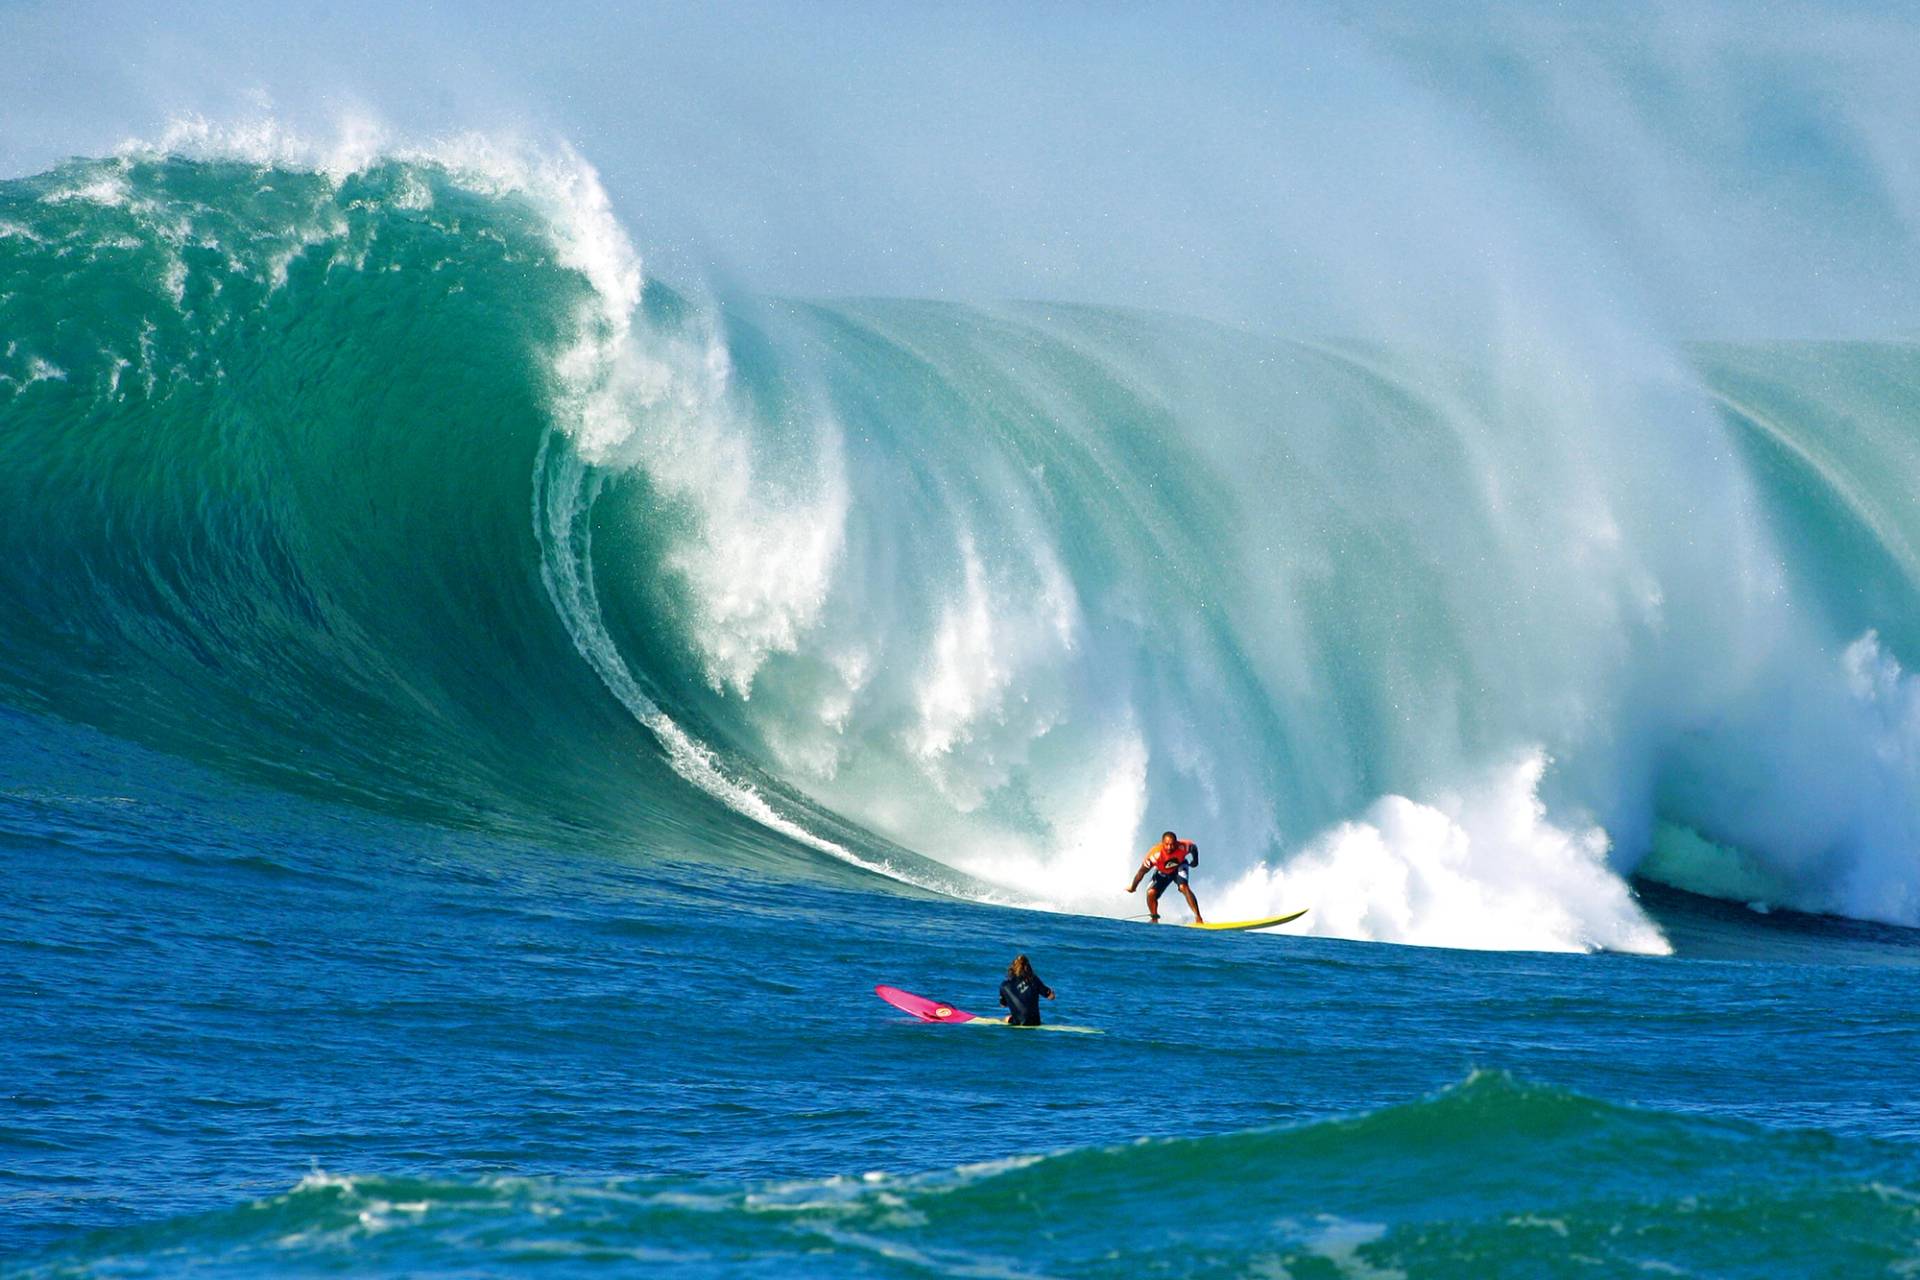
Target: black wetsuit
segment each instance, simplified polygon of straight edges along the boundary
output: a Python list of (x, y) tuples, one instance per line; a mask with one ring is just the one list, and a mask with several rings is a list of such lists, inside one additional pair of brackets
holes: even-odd
[(1009, 1010), (1008, 1024), (1018, 1026), (1040, 1026), (1039, 1002), (1041, 998), (1053, 994), (1036, 975), (1030, 971), (1026, 977), (1005, 979), (1000, 988), (999, 1002)]

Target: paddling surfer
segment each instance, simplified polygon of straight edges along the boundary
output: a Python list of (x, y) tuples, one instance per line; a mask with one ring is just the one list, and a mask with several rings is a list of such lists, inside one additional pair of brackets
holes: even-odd
[(1197, 845), (1190, 841), (1181, 841), (1173, 831), (1165, 831), (1159, 843), (1148, 851), (1128, 888), (1129, 893), (1135, 892), (1143, 878), (1151, 871), (1153, 876), (1147, 895), (1147, 904), (1151, 920), (1157, 923), (1159, 919), (1158, 907), (1160, 895), (1169, 884), (1176, 884), (1193, 913), (1195, 923), (1204, 923), (1198, 904), (1188, 882), (1189, 870), (1197, 865), (1198, 857)]
[(1050, 1000), (1055, 998), (1055, 992), (1043, 983), (1033, 969), (1027, 956), (1021, 953), (1015, 957), (1000, 988), (999, 1003), (1008, 1009), (1007, 1024), (1013, 1026), (1040, 1026), (1039, 1001), (1042, 996)]

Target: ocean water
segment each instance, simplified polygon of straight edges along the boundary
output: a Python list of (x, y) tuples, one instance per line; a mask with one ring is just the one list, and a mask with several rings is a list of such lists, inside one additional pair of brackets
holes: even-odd
[[(568, 1274), (623, 1266), (683, 1275), (1903, 1275), (1920, 1266), (1920, 1105), (1915, 1099), (1920, 719), (1915, 348), (1897, 341), (1706, 343), (1610, 349), (1611, 362), (1248, 330), (1146, 309), (747, 297), (653, 280), (586, 160), (476, 139), (339, 157), (268, 137), (191, 132), (0, 185), (0, 1275)], [(1276, 933), (1219, 935), (1145, 926), (1124, 887), (1141, 848), (1166, 825), (1200, 841), (1199, 895), (1215, 920), (1312, 909)], [(884, 981), (986, 1012), (1016, 951), (1060, 991), (1045, 1013), (1101, 1036), (919, 1026), (872, 998)]]

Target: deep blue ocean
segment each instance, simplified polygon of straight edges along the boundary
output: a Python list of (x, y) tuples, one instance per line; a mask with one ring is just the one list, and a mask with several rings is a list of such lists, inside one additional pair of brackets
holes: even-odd
[[(205, 136), (0, 182), (0, 1273), (11, 1276), (524, 1274), (1414, 1277), (1907, 1275), (1920, 1268), (1920, 691), (1907, 667), (1920, 656), (1920, 349), (1901, 341), (1699, 342), (1605, 370), (1521, 365), (1467, 348), (1255, 331), (1145, 309), (742, 297), (650, 279), (584, 161), (451, 147), (330, 166)], [(1200, 842), (1195, 889), (1214, 920), (1311, 909), (1273, 933), (1148, 927), (1125, 881), (1166, 826)], [(918, 1025), (872, 996), (886, 982), (988, 1013), (1007, 962), (1023, 951), (1059, 996), (1044, 1012), (1099, 1036)]]

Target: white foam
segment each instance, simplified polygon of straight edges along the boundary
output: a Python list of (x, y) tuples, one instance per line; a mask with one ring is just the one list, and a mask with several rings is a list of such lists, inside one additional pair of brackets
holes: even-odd
[(343, 113), (336, 117), (330, 136), (322, 137), (290, 128), (268, 112), (243, 119), (217, 122), (197, 113), (187, 113), (171, 118), (157, 139), (126, 139), (115, 151), (123, 159), (150, 159), (166, 156), (237, 161), (260, 168), (276, 168), (321, 173), (336, 185), (369, 168), (393, 150), (393, 139), (388, 129), (374, 116), (362, 113)]
[(349, 1192), (357, 1191), (360, 1178), (350, 1175), (337, 1175), (327, 1172), (316, 1165), (306, 1175), (302, 1176), (291, 1190), (295, 1192), (318, 1189), (337, 1189)]
[(162, 287), (174, 303), (176, 308), (184, 307), (186, 288), (189, 272), (185, 260), (177, 254), (169, 254), (165, 260), (165, 266), (162, 277)]
[(644, 288), (641, 267), (593, 170), (569, 150), (553, 158), (537, 157), (473, 136), (435, 148), (433, 158), (474, 184), (539, 195), (561, 264), (579, 272), (593, 288), (571, 340), (551, 356), (558, 393), (555, 415), (583, 460), (609, 471), (640, 470), (662, 496), (683, 506), (694, 528), (667, 553), (665, 567), (683, 581), (694, 618), (688, 632), (700, 649), (710, 683), (746, 696), (769, 654), (792, 651), (820, 613), (841, 550), (849, 501), (836, 434), (830, 421), (812, 423), (810, 459), (761, 456), (746, 411), (737, 403), (728, 351), (720, 335), (710, 330), (686, 335), (636, 332), (635, 315)]
[(1248, 871), (1221, 894), (1203, 898), (1203, 908), (1212, 919), (1254, 918), (1309, 907), (1310, 914), (1294, 928), (1322, 936), (1474, 949), (1570, 951), (1613, 950), (1665, 955), (1672, 948), (1638, 907), (1625, 881), (1608, 865), (1608, 835), (1596, 826), (1563, 827), (1550, 822), (1537, 793), (1548, 759), (1537, 750), (1483, 780), (1474, 790), (1418, 800), (1389, 795), (1373, 803), (1362, 817), (1322, 833), (1280, 865), (1263, 864)]
[[(37, 356), (29, 356), (26, 361), (24, 376), (20, 378), (0, 375), (0, 381), (12, 383), (18, 391), (22, 391), (36, 383), (52, 381), (66, 381), (68, 377), (67, 371), (45, 359)], [(11, 347), (8, 354), (14, 354)]]
[(1031, 566), (1035, 582), (1011, 589), (992, 586), (974, 535), (963, 530), (957, 550), (963, 577), (960, 595), (945, 606), (930, 643), (928, 657), (916, 691), (918, 722), (908, 737), (911, 749), (929, 765), (973, 740), (975, 725), (987, 720), (1006, 721), (1006, 701), (1016, 686), (1016, 677), (1031, 674), (1022, 670), (1072, 650), (1079, 621), (1078, 600), (1064, 572), (1043, 546), (1035, 546)]
[(1836, 653), (1829, 643), (1789, 630), (1771, 653), (1725, 692), (1714, 719), (1682, 741), (1686, 753), (1673, 765), (1676, 827), (1662, 828), (1649, 858), (1638, 868), (1653, 879), (1731, 900), (1920, 927), (1920, 869), (1911, 852), (1920, 845), (1920, 684), (1869, 630)]
[(589, 393), (576, 419), (576, 438), (588, 460), (612, 469), (639, 468), (663, 497), (684, 507), (692, 527), (667, 550), (664, 567), (682, 581), (693, 617), (686, 633), (698, 647), (709, 683), (749, 697), (756, 674), (771, 654), (794, 651), (820, 616), (842, 551), (849, 500), (836, 431), (820, 421), (811, 441), (812, 454), (782, 479), (754, 447), (752, 427), (733, 404), (725, 346), (709, 334), (699, 346), (655, 337), (642, 352), (636, 343), (614, 355), (616, 373)]
[(89, 172), (84, 180), (74, 185), (60, 187), (40, 197), (40, 201), (45, 204), (86, 203), (108, 208), (123, 207), (128, 203), (129, 191), (124, 175), (115, 171), (96, 171)]
[(1133, 866), (1133, 847), (1147, 804), (1149, 748), (1137, 726), (1127, 725), (1108, 733), (1098, 752), (1075, 752), (1076, 760), (1044, 770), (1045, 788), (1036, 799), (1045, 826), (1037, 833), (979, 815), (966, 822), (927, 828), (915, 845), (940, 849), (944, 859), (979, 880), (1002, 887), (1012, 899), (1038, 909), (1098, 915), (1125, 914), (1136, 901), (1121, 892)]
[[(456, 133), (425, 141), (402, 139), (371, 113), (340, 113), (329, 133), (317, 134), (289, 127), (270, 114), (219, 123), (194, 113), (173, 118), (156, 139), (128, 139), (115, 150), (122, 163), (173, 156), (317, 173), (336, 186), (387, 162), (437, 168), (458, 186), (492, 197), (521, 197), (542, 216), (559, 263), (584, 275), (593, 290), (594, 351), (625, 336), (642, 288), (641, 262), (619, 224), (596, 170), (564, 141), (540, 143), (518, 135)], [(122, 204), (127, 196), (123, 177), (108, 172), (56, 197)], [(431, 204), (431, 192), (412, 175), (403, 175), (394, 197), (397, 207), (416, 209)]]
[(727, 773), (710, 747), (688, 734), (641, 689), (604, 625), (591, 568), (591, 525), (587, 518), (602, 478), (589, 473), (583, 461), (570, 450), (556, 449), (551, 436), (543, 443), (535, 474), (535, 526), (543, 546), (542, 580), (576, 647), (615, 697), (660, 743), (671, 768), (684, 779), (747, 818), (794, 841), (866, 870), (940, 892), (953, 892), (957, 886), (912, 875), (883, 860), (867, 859), (837, 842), (817, 835), (781, 812), (752, 785)]
[(1848, 914), (1907, 925), (1920, 925), (1920, 869), (1914, 865), (1913, 850), (1920, 847), (1920, 677), (1904, 672), (1899, 662), (1882, 648), (1878, 633), (1870, 630), (1849, 645), (1841, 657), (1842, 676), (1864, 723), (1863, 740), (1870, 761), (1862, 771), (1858, 824), (1862, 831), (1853, 865), (1845, 871), (1838, 893)]
[(983, 705), (996, 701), (1006, 688), (1012, 674), (998, 659), (995, 646), (996, 603), (989, 598), (979, 557), (971, 536), (963, 536), (960, 551), (965, 581), (961, 598), (949, 605), (937, 627), (931, 646), (929, 668), (919, 683), (917, 706), (919, 722), (910, 736), (911, 749), (924, 759), (946, 754), (965, 739), (968, 725), (980, 715)]
[(1378, 1268), (1368, 1262), (1361, 1252), (1364, 1247), (1385, 1238), (1388, 1232), (1385, 1224), (1348, 1220), (1329, 1214), (1318, 1214), (1308, 1225), (1284, 1218), (1278, 1225), (1290, 1234), (1297, 1233), (1304, 1248), (1332, 1265), (1338, 1274), (1348, 1280), (1409, 1280), (1407, 1273), (1395, 1267)]

